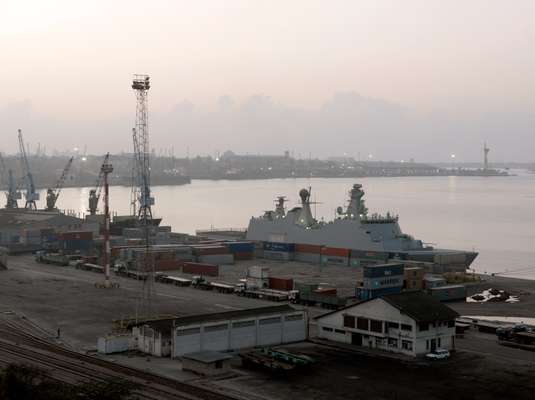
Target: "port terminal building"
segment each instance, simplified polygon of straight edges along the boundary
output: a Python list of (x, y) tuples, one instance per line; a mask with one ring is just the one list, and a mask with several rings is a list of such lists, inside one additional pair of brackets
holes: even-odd
[(410, 291), (400, 293), (390, 294), (368, 300), (316, 317), (318, 327), (319, 337), (328, 340), (374, 349), (417, 357), (432, 352), (437, 349), (453, 350), (455, 346), (455, 320), (458, 316), (457, 312), (448, 307), (435, 298), (421, 291)]

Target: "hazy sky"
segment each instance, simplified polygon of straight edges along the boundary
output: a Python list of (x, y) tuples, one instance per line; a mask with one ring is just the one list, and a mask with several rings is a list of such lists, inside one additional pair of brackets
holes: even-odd
[(231, 148), (238, 152), (281, 152), (286, 149), (299, 153), (320, 156), (340, 154), (372, 154), (381, 159), (447, 160), (452, 152), (461, 160), (479, 160), (484, 139), (490, 143), (494, 160), (532, 161), (535, 142), (535, 0), (351, 0), (219, 1), (109, 0), (0, 0), (0, 113), (1, 151), (16, 151), (16, 128), (23, 128), (28, 143), (47, 142), (47, 149), (86, 146), (91, 153), (131, 149), (130, 137), (136, 102), (129, 83), (133, 73), (149, 73), (153, 82), (150, 93), (151, 143), (157, 149), (174, 146), (176, 154), (211, 154)]

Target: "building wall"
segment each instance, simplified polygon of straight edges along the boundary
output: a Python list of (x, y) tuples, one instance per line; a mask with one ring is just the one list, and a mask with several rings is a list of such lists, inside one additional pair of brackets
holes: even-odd
[(203, 375), (207, 375), (207, 376), (219, 374), (226, 372), (230, 370), (230, 360), (223, 360), (218, 363), (217, 362), (209, 363), (204, 363), (194, 360), (186, 359), (182, 359), (182, 369), (187, 371), (191, 371)]
[[(434, 339), (438, 347), (449, 349), (453, 348), (453, 337), (456, 329), (443, 324), (435, 327), (430, 325), (427, 331), (420, 331), (419, 327), (415, 321), (382, 299), (378, 298), (361, 304), (326, 316), (318, 320), (319, 337), (343, 343), (359, 345), (363, 347), (372, 348), (414, 356), (422, 355), (431, 352), (431, 340)], [(371, 321), (367, 325), (367, 329), (359, 329), (359, 317), (376, 321), (376, 325), (380, 323), (380, 331), (371, 330)], [(344, 317), (355, 318), (354, 329), (344, 325)], [(437, 343), (440, 338), (440, 347)]]
[(189, 353), (208, 350), (217, 351), (223, 351), (254, 347), (280, 344), (301, 341), (307, 339), (308, 327), (307, 315), (305, 311), (297, 311), (284, 314), (277, 314), (205, 323), (198, 323), (174, 327), (172, 356), (177, 357)]

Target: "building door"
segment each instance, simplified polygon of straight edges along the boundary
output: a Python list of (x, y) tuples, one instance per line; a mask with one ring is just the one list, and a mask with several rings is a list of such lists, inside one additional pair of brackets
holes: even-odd
[(352, 333), (352, 343), (353, 345), (362, 346), (362, 335), (359, 333)]
[(436, 343), (436, 339), (431, 339), (431, 343), (430, 347), (431, 352), (434, 352), (435, 351), (437, 347)]

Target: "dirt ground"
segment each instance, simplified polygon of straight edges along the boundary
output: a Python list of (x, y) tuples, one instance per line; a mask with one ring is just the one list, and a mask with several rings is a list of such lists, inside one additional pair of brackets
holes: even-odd
[[(500, 346), (493, 335), (470, 332), (457, 341), (457, 351), (450, 361), (429, 364), (413, 363), (407, 364), (379, 359), (312, 343), (305, 343), (289, 347), (292, 351), (304, 353), (317, 359), (318, 363), (309, 369), (288, 377), (274, 377), (267, 372), (244, 370), (236, 361), (235, 373), (225, 379), (207, 379), (204, 384), (236, 391), (250, 393), (249, 399), (294, 399), (298, 397), (308, 399), (478, 399), (532, 399), (535, 392), (535, 353)], [(102, 275), (72, 268), (38, 264), (30, 256), (10, 257), (9, 270), (0, 272), (0, 312), (11, 310), (24, 315), (55, 335), (58, 327), (65, 342), (79, 349), (95, 349), (97, 337), (110, 331), (111, 320), (135, 315), (143, 283), (125, 278), (114, 278), (120, 285), (119, 289), (96, 289), (94, 283), (102, 280)], [(275, 304), (253, 299), (155, 283), (154, 308), (161, 314), (180, 315), (231, 310)], [(342, 267), (322, 267), (296, 263), (280, 263), (256, 260), (223, 267), (221, 281), (235, 282), (244, 276), (248, 266), (254, 264), (270, 266), (272, 276), (293, 278), (298, 281), (323, 283), (339, 287), (341, 292), (351, 293), (357, 271)], [(491, 287), (508, 290), (511, 294), (520, 295), (520, 302), (515, 304), (495, 303), (449, 303), (461, 314), (480, 315), (535, 316), (535, 282), (499, 277), (489, 277), (487, 281), (469, 290), (474, 292)], [(326, 311), (318, 308), (308, 308), (312, 317)], [(147, 365), (146, 357), (141, 357), (140, 364)], [(166, 373), (172, 373), (172, 366), (167, 366)]]
[(309, 399), (386, 399), (402, 399), (451, 400), (456, 399), (477, 400), (500, 399), (532, 399), (535, 388), (535, 356), (532, 356), (533, 361), (503, 362), (481, 354), (459, 351), (447, 362), (406, 364), (395, 361), (386, 361), (313, 344), (304, 344), (290, 349), (295, 352), (301, 352), (317, 359), (318, 363), (307, 370), (290, 376), (274, 378), (269, 373), (247, 371), (248, 375), (218, 382), (219, 386), (245, 391), (271, 399), (285, 399), (292, 400), (297, 397)]

